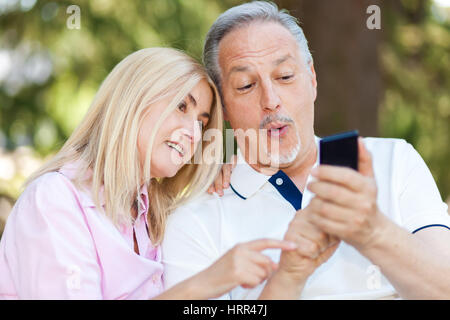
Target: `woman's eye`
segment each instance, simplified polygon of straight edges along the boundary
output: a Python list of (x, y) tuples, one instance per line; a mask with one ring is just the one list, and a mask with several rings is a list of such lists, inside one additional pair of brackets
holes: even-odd
[(186, 103), (184, 101), (182, 102), (178, 105), (178, 109), (183, 112), (185, 112), (187, 107)]

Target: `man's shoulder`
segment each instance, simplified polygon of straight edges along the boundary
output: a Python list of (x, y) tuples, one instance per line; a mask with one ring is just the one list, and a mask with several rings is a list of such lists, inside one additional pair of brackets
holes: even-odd
[(222, 197), (218, 196), (215, 192), (214, 194), (209, 194), (206, 192), (200, 195), (195, 198), (190, 200), (176, 208), (169, 216), (169, 220), (185, 221), (190, 220), (193, 218), (202, 220), (209, 219), (214, 219), (218, 217), (222, 212), (222, 202), (227, 199), (233, 196), (232, 192), (229, 188), (223, 190), (224, 194)]
[(398, 138), (390, 138), (368, 137), (364, 137), (363, 139), (365, 146), (370, 150), (368, 151), (374, 150), (387, 151), (392, 150), (398, 148), (402, 148), (409, 144), (406, 140)]
[(414, 147), (414, 146), (403, 139), (391, 138), (364, 138), (364, 142), (367, 149), (371, 153), (375, 175), (378, 183), (385, 186), (391, 181), (398, 186), (403, 186), (410, 177), (412, 173), (420, 179), (427, 176), (429, 173), (427, 166), (419, 153)]
[(203, 193), (194, 198), (189, 200), (178, 207), (174, 212), (174, 214), (176, 214), (182, 211), (187, 211), (196, 212), (203, 211), (206, 209), (204, 208), (209, 208), (217, 206), (218, 202), (220, 201), (220, 197), (216, 194), (210, 194), (206, 192)]
[(414, 147), (405, 140), (398, 138), (383, 138), (367, 137), (363, 138), (364, 144), (369, 152), (371, 153), (374, 163), (374, 164), (381, 163), (388, 164), (392, 164), (404, 161), (413, 156), (412, 152), (416, 153)]
[(220, 231), (223, 226), (223, 217), (224, 211), (222, 207), (222, 197), (226, 197), (227, 192), (224, 190), (225, 195), (220, 197), (216, 194), (211, 195), (207, 193), (203, 194), (177, 207), (174, 211), (170, 213), (167, 219), (165, 234), (163, 244), (166, 249), (173, 243), (174, 239), (182, 239), (183, 243), (187, 239), (208, 243), (218, 243), (220, 238)]

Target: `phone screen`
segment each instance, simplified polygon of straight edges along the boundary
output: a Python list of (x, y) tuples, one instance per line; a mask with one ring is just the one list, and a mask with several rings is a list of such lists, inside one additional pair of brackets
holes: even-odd
[(358, 130), (354, 130), (325, 137), (320, 140), (319, 149), (319, 156), (320, 164), (342, 166), (352, 168), (358, 171), (358, 145), (357, 141), (358, 137)]

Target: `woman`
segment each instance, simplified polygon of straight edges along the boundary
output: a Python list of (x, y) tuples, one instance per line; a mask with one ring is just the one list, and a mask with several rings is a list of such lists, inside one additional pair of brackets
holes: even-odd
[[(276, 265), (259, 251), (268, 248), (294, 249), (294, 245), (283, 241), (264, 239), (246, 243), (232, 249), (208, 269), (163, 292), (160, 243), (162, 239), (167, 215), (176, 207), (206, 190), (220, 169), (222, 139), (202, 141), (202, 130), (213, 129), (222, 130), (222, 113), (217, 91), (201, 66), (182, 52), (166, 48), (151, 48), (135, 52), (119, 63), (103, 82), (84, 119), (53, 159), (31, 177), (9, 216), (0, 245), (0, 297), (32, 299), (147, 299), (151, 298), (172, 299), (205, 299), (219, 296), (238, 285), (250, 287), (255, 286), (268, 277)], [(208, 149), (215, 149), (213, 159), (193, 164), (189, 163), (195, 152)]]

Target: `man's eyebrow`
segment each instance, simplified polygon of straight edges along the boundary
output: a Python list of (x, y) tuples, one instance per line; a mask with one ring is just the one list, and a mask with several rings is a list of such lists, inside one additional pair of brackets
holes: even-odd
[(276, 60), (275, 60), (273, 64), (276, 66), (277, 66), (290, 59), (294, 59), (293, 58), (290, 54), (288, 54), (284, 56)]
[[(288, 54), (284, 56), (280, 58), (279, 58), (272, 63), (276, 66), (277, 66), (290, 59), (294, 59), (293, 58), (290, 54)], [(250, 70), (251, 69), (247, 66), (236, 66), (232, 68), (231, 69), (229, 73), (231, 73), (230, 74), (234, 72), (245, 72)]]
[(236, 66), (232, 68), (231, 69), (229, 73), (230, 73), (230, 74), (234, 72), (245, 72), (249, 70), (249, 67), (247, 66)]

